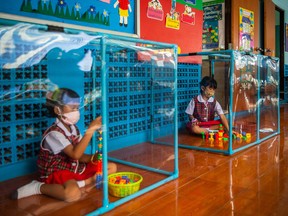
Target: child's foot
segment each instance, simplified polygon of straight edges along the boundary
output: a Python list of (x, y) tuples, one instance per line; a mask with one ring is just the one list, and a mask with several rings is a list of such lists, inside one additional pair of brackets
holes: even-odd
[(11, 196), (12, 199), (19, 199), (33, 195), (41, 194), (40, 188), (43, 183), (35, 180), (32, 181), (32, 182), (21, 187), (16, 190)]

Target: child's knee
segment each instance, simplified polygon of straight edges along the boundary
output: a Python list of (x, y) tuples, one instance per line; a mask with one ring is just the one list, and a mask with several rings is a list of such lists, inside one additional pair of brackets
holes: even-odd
[(76, 183), (74, 187), (74, 184), (73, 187), (69, 186), (71, 187), (66, 187), (64, 190), (64, 195), (63, 200), (67, 202), (73, 202), (79, 200), (81, 197), (81, 191), (79, 187), (78, 187)]
[(108, 163), (108, 174), (109, 174), (117, 172), (117, 165), (114, 163)]
[(77, 201), (81, 198), (81, 192), (79, 188), (74, 190), (73, 190), (66, 193), (65, 192), (64, 201), (68, 202), (72, 202)]

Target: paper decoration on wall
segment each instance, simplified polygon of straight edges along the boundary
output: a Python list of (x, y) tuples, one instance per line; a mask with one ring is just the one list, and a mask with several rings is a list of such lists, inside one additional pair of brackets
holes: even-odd
[(184, 0), (185, 2), (191, 4), (195, 5), (196, 4), (196, 0)]
[(203, 8), (203, 0), (172, 0), (178, 3), (183, 5), (187, 5), (192, 8), (199, 10), (202, 10)]
[(254, 12), (251, 11), (243, 8), (240, 8), (240, 29), (239, 42), (240, 50), (251, 51), (254, 49)]
[(209, 49), (218, 48), (219, 46), (219, 35), (218, 26), (218, 22), (217, 20), (211, 21), (213, 20), (207, 20), (209, 21), (205, 21), (203, 26), (202, 41), (202, 45), (203, 49)]
[(176, 2), (174, 1), (172, 1), (172, 5), (171, 8), (170, 13), (167, 13), (166, 16), (166, 27), (169, 28), (175, 29), (179, 30), (180, 28), (180, 13), (178, 12), (176, 12)]
[[(119, 24), (121, 26), (123, 26), (124, 23), (124, 27), (127, 27), (128, 25), (128, 19), (129, 13), (130, 12), (131, 14), (132, 10), (130, 5), (130, 1), (128, 0), (117, 0), (114, 4), (114, 8), (116, 8), (119, 4), (119, 17), (120, 15)], [(129, 10), (129, 11), (128, 13), (128, 8)]]
[(148, 18), (154, 19), (162, 21), (164, 16), (164, 10), (163, 12), (162, 6), (159, 0), (152, 0), (148, 2), (147, 15)]
[(110, 0), (99, 0), (102, 2), (110, 4)]
[(196, 0), (177, 0), (175, 1), (181, 4), (183, 4), (193, 7), (195, 7), (196, 4)]
[(208, 2), (204, 4), (203, 9), (203, 23), (202, 44), (202, 48), (205, 49), (213, 49), (221, 47), (221, 37), (223, 36), (224, 32), (219, 29), (220, 23), (223, 19), (223, 7), (222, 3), (218, 3), (223, 1), (216, 0), (214, 1)]
[(192, 12), (192, 8), (190, 6), (186, 5), (185, 6), (185, 10), (182, 14), (181, 17), (181, 21), (188, 24), (193, 25), (195, 25), (195, 12)]
[(82, 15), (80, 14), (81, 4), (77, 2), (73, 5), (69, 4), (69, 1), (65, 0), (58, 0), (54, 7), (52, 5), (52, 1), (44, 0), (39, 0), (36, 8), (33, 8), (32, 5), (31, 0), (23, 0), (20, 10), (21, 11), (29, 13), (37, 14), (41, 14), (49, 16), (53, 16), (59, 18), (74, 20), (91, 23), (94, 23), (103, 25), (110, 26), (110, 20), (109, 13), (106, 9), (101, 12), (96, 10), (96, 6), (92, 5), (90, 5)]

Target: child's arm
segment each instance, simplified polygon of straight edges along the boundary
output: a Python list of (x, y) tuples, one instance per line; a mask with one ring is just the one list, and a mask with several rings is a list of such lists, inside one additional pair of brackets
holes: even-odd
[(92, 161), (92, 158), (94, 163), (95, 162), (96, 162), (98, 157), (97, 154), (98, 153), (95, 153), (93, 158), (91, 157), (94, 155), (87, 154), (83, 154), (81, 158), (80, 157), (79, 161), (82, 162), (88, 163)]
[(73, 145), (69, 145), (64, 149), (64, 153), (66, 154), (73, 159), (79, 160), (80, 158), (81, 160), (82, 161), (89, 162), (91, 159), (91, 155), (84, 154), (85, 150), (89, 143), (95, 131), (96, 130), (100, 128), (101, 128), (102, 122), (102, 117), (97, 117), (96, 119), (91, 122), (85, 134), (81, 140), (78, 145), (74, 146)]
[(193, 115), (189, 115), (188, 113), (189, 120), (192, 121), (194, 119)]
[(199, 121), (192, 115), (190, 115), (188, 114), (190, 122), (192, 123), (192, 126), (198, 125)]

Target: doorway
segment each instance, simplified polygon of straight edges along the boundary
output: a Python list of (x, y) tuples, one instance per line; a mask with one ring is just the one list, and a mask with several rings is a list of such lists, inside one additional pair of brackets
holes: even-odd
[(279, 68), (280, 92), (280, 100), (284, 101), (285, 99), (284, 88), (285, 90), (285, 85), (284, 78), (285, 80), (284, 73), (284, 42), (285, 38), (284, 31), (285, 26), (284, 25), (284, 10), (276, 6), (275, 7), (275, 57), (278, 57), (280, 60)]

